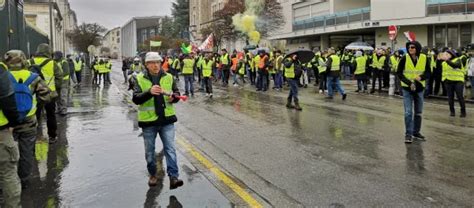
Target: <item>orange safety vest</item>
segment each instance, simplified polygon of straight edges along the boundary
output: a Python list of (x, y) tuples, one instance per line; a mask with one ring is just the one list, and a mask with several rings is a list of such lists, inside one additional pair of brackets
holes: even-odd
[(231, 59), (232, 63), (232, 68), (231, 66), (232, 71), (236, 71), (237, 66), (238, 62), (238, 59), (237, 58), (233, 58)]
[(268, 57), (266, 54), (264, 57), (260, 59), (259, 66), (258, 64), (259, 69), (263, 69), (265, 66), (266, 60), (267, 62)]
[(166, 73), (169, 69), (169, 64), (168, 59), (165, 59), (165, 60), (162, 67)]

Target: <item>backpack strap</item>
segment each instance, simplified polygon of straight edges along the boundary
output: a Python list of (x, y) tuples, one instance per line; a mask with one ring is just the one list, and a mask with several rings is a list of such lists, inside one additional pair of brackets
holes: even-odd
[(14, 84), (18, 84), (17, 80), (16, 79), (11, 72), (8, 72), (9, 80)]
[(40, 76), (36, 73), (31, 73), (29, 78), (23, 83), (28, 86)]

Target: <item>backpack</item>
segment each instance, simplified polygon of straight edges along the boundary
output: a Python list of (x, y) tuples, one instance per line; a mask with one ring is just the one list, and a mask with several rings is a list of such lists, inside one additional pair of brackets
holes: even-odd
[(30, 111), (33, 107), (33, 95), (29, 87), (29, 86), (39, 75), (35, 73), (31, 73), (30, 77), (25, 81), (21, 80), (20, 79), (18, 83), (14, 76), (10, 73), (9, 74), (9, 78), (13, 86), (15, 94), (15, 98), (18, 112), (19, 112), (20, 116), (20, 120), (23, 121), (27, 116)]

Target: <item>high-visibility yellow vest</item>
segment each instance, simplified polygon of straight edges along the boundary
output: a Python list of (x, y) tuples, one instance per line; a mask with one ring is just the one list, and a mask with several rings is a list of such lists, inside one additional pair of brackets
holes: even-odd
[(137, 72), (141, 72), (141, 71), (143, 68), (142, 64), (140, 62), (138, 65), (134, 64), (131, 65), (131, 70)]
[[(159, 119), (158, 115), (156, 114), (155, 107), (154, 97), (138, 106), (138, 122), (151, 122), (155, 121)], [(172, 92), (173, 79), (172, 75), (166, 73), (165, 75), (161, 77), (160, 82), (160, 86), (164, 91), (164, 92), (168, 93)], [(151, 81), (144, 77), (143, 72), (137, 75), (138, 84), (143, 93), (144, 92), (149, 91), (153, 85)], [(175, 115), (175, 107), (171, 103), (164, 101), (165, 107), (164, 111), (165, 113), (165, 117), (170, 117)]]
[(385, 56), (380, 56), (382, 57), (378, 58), (375, 53), (373, 56), (372, 68), (373, 67), (379, 70), (382, 70), (385, 62), (386, 58)]
[(390, 58), (391, 67), (391, 71), (394, 72), (396, 72), (398, 68), (399, 60), (399, 58), (394, 55), (393, 54)]
[(180, 61), (177, 57), (176, 59), (174, 59), (172, 66), (175, 70), (180, 70), (181, 68)]
[(229, 63), (228, 55), (229, 56), (227, 53), (223, 55), (220, 57), (220, 60), (221, 64), (228, 65)]
[(261, 57), (258, 55), (257, 55), (253, 58), (254, 64), (253, 62), (254, 66), (254, 69), (252, 70), (256, 71), (258, 68), (260, 61)]
[[(52, 60), (45, 65), (41, 68), (41, 73), (42, 73), (46, 83), (51, 91), (56, 91), (55, 78), (54, 74), (54, 70), (55, 62)], [(35, 64), (37, 64), (39, 65), (49, 58), (41, 57), (37, 57), (33, 59)]]
[(341, 60), (339, 56), (335, 55), (331, 55), (330, 58), (332, 59), (331, 70), (332, 71), (340, 71), (340, 62)]
[[(68, 70), (67, 75), (63, 76), (63, 80), (69, 80), (70, 78), (70, 73), (69, 75), (70, 71), (69, 72)], [(60, 63), (62, 65), (60, 65), (61, 67), (61, 69), (64, 64), (68, 64), (66, 60), (63, 59)], [(65, 74), (66, 74), (64, 71), (64, 69), (62, 69), (64, 75)]]
[(318, 62), (319, 62), (318, 64), (318, 68), (319, 74), (324, 73), (325, 73), (327, 69), (326, 65), (326, 61), (323, 57), (319, 57)]
[[(423, 74), (425, 70), (427, 59), (426, 55), (422, 54), (421, 53), (419, 57), (416, 66), (414, 64), (412, 60), (411, 59), (409, 54), (405, 55), (406, 59), (404, 72), (403, 73), (405, 77), (413, 82), (417, 76), (419, 76)], [(401, 85), (404, 87), (408, 87), (408, 85), (401, 81)], [(423, 87), (425, 86), (425, 81), (423, 80), (424, 81), (420, 81)]]
[(294, 63), (292, 63), (290, 67), (286, 67), (285, 65), (285, 71), (284, 76), (287, 78), (291, 78), (289, 79), (295, 78), (295, 70)]
[[(447, 80), (452, 81), (457, 81), (464, 82), (467, 71), (462, 68), (454, 68), (445, 62), (443, 62), (442, 65), (442, 79), (443, 81)], [(456, 58), (452, 60), (455, 62), (459, 60), (459, 58)]]
[(210, 77), (212, 74), (212, 69), (214, 62), (212, 60), (208, 60), (206, 64), (206, 61), (203, 61), (202, 66), (202, 73), (203, 77)]
[[(16, 80), (19, 83), (21, 79), (24, 82), (29, 79), (32, 74), (29, 70), (25, 68), (26, 69), (11, 71), (10, 72)], [(27, 117), (34, 116), (36, 115), (37, 106), (37, 102), (35, 94), (35, 90), (32, 85), (31, 83), (29, 86), (28, 86), (30, 90), (32, 95), (33, 95), (32, 99), (33, 103), (32, 102), (32, 107), (29, 112), (28, 111)]]
[(106, 65), (106, 73), (108, 73), (112, 71), (111, 68), (112, 70), (112, 64), (109, 60), (109, 62), (106, 62), (105, 67)]
[(185, 58), (183, 61), (184, 63), (183, 68), (183, 72), (182, 70), (183, 75), (188, 75), (193, 74), (193, 69), (195, 61), (194, 60), (189, 58)]
[(81, 60), (77, 61), (75, 60), (73, 61), (74, 63), (75, 71), (78, 72), (82, 70), (82, 64), (83, 64)]
[(239, 67), (238, 72), (240, 75), (244, 75), (245, 73), (245, 65), (246, 64), (242, 63), (240, 69)]
[[(0, 110), (0, 127), (6, 126), (9, 122), (8, 120), (1, 109)], [(1, 68), (5, 68), (3, 70), (8, 70), (7, 64), (6, 66), (3, 62), (0, 62), (0, 66), (0, 70), (2, 70)]]
[(355, 75), (364, 74), (366, 71), (366, 59), (362, 56), (356, 58), (357, 67), (354, 73)]

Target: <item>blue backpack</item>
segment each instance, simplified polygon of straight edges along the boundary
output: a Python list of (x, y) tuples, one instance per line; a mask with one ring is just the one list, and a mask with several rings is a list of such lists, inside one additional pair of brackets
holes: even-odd
[(27, 116), (30, 111), (33, 107), (33, 95), (29, 87), (29, 86), (39, 75), (35, 73), (31, 73), (29, 78), (25, 81), (24, 81), (20, 79), (18, 83), (14, 76), (10, 73), (9, 74), (9, 78), (13, 85), (14, 90), (15, 94), (17, 109), (20, 115), (20, 120), (23, 121)]

